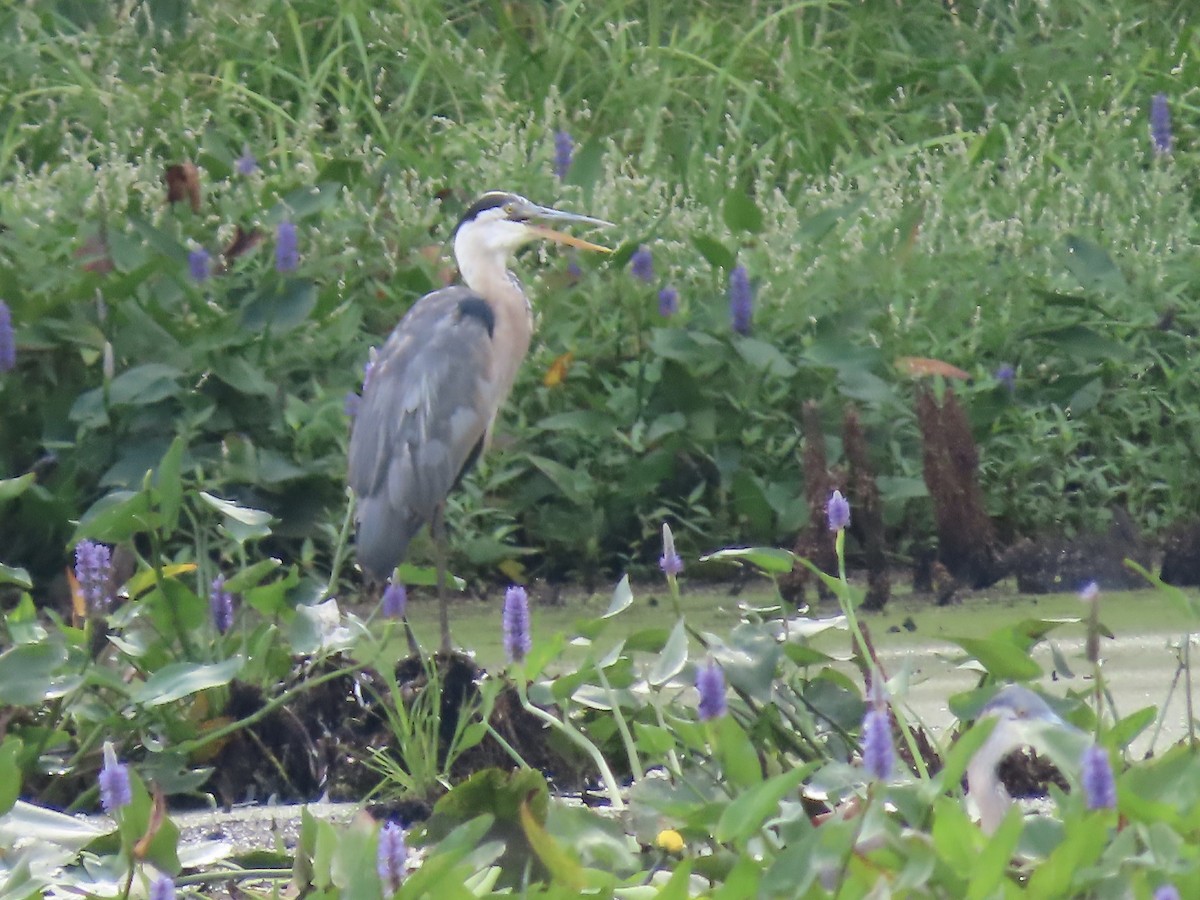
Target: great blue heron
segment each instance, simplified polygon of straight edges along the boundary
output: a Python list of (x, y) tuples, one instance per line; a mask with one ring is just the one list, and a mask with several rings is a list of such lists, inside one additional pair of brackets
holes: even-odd
[(349, 483), (356, 496), (357, 557), (365, 576), (376, 583), (387, 579), (404, 556), (412, 537), (429, 522), (437, 549), (439, 610), (442, 652), (451, 650), (445, 581), (444, 502), (450, 490), (486, 448), (497, 413), (509, 392), (530, 344), (533, 322), (530, 303), (507, 263), (519, 248), (539, 238), (603, 253), (609, 250), (538, 223), (550, 221), (610, 225), (603, 220), (540, 206), (511, 192), (488, 192), (465, 211), (454, 232), (454, 252), (464, 284), (447, 287), (421, 297), (400, 321), (376, 358), (355, 416), (349, 448)]
[(1047, 726), (1082, 737), (1077, 729), (1063, 721), (1039, 695), (1020, 685), (1013, 684), (1002, 688), (980, 711), (979, 718), (996, 717), (998, 721), (982, 746), (975, 752), (966, 769), (968, 792), (980, 814), (980, 828), (989, 835), (999, 827), (1013, 801), (999, 777), (997, 767), (1009, 753), (1023, 746), (1038, 744), (1039, 749), (1046, 749), (1038, 734), (1039, 728)]

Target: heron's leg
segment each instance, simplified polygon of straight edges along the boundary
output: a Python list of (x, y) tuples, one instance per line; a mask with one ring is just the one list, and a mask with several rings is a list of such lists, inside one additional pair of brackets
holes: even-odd
[(447, 553), (444, 516), (444, 503), (439, 503), (435, 509), (431, 523), (431, 529), (435, 546), (437, 577), (437, 590), (439, 606), (439, 617), (441, 636), (441, 652), (446, 655), (450, 654), (452, 647), (450, 632), (446, 586)]

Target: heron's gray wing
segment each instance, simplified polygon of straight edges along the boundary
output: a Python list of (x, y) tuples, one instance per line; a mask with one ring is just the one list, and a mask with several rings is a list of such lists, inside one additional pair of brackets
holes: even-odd
[(354, 421), (349, 450), (349, 482), (357, 497), (357, 555), (364, 572), (376, 581), (385, 579), (402, 558), (412, 537), (432, 516), (437, 505), (443, 501), (468, 461), (477, 453), (494, 411), (487, 404), (494, 319), (489, 305), (465, 287), (457, 286), (430, 293), (417, 302), (394, 330), (375, 361)]

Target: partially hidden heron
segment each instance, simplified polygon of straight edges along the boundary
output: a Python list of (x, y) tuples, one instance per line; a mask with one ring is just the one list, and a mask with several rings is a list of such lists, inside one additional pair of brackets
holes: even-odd
[(498, 412), (508, 395), (531, 342), (533, 319), (529, 300), (508, 265), (518, 248), (539, 239), (602, 253), (609, 249), (555, 230), (543, 223), (572, 222), (607, 227), (611, 222), (541, 206), (513, 193), (495, 191), (484, 194), (466, 211), (454, 230), (454, 253), (463, 283), (435, 291), (420, 298), (400, 321), (376, 357), (354, 419), (350, 441), (348, 479), (356, 498), (357, 558), (365, 577), (373, 583), (385, 582), (404, 557), (411, 539), (428, 522), (437, 549), (437, 580), (442, 653), (451, 651), (445, 568), (444, 503), (449, 492), (487, 446)]
[(1048, 727), (1082, 738), (1082, 733), (1067, 723), (1038, 694), (1020, 685), (1013, 684), (1003, 687), (981, 710), (978, 718), (995, 717), (998, 721), (983, 744), (972, 757), (966, 769), (968, 792), (980, 815), (980, 829), (990, 835), (999, 827), (1013, 801), (998, 776), (998, 766), (1009, 753), (1023, 746), (1036, 746), (1040, 749), (1048, 749), (1039, 734), (1039, 729)]

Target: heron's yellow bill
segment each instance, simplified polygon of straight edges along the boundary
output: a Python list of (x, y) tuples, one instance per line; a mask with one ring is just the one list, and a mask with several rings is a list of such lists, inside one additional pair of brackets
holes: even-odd
[(557, 243), (581, 249), (605, 253), (613, 253), (611, 249), (562, 232), (557, 231), (538, 224), (528, 224), (528, 228), (539, 236)]

